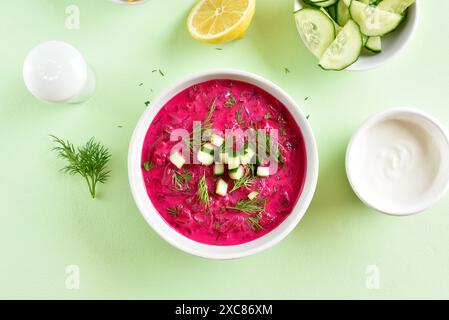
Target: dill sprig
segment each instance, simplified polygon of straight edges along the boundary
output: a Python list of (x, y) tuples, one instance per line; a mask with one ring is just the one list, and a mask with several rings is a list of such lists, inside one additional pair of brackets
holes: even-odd
[(188, 170), (184, 169), (181, 171), (183, 172), (173, 171), (172, 176), (172, 185), (173, 183), (172, 189), (175, 191), (184, 191), (189, 189), (188, 182), (192, 179), (192, 175)]
[(200, 202), (204, 204), (207, 207), (205, 208), (209, 208), (210, 203), (210, 199), (207, 186), (205, 174), (203, 174), (203, 177), (199, 180), (198, 185), (198, 189), (197, 196)]
[[(205, 118), (202, 123), (198, 126), (194, 126), (192, 132), (189, 133), (184, 139), (184, 141), (189, 148), (193, 151), (195, 148), (195, 143), (194, 138), (199, 136), (201, 140), (203, 135), (207, 130), (212, 130), (212, 124), (211, 120), (214, 112), (216, 108), (216, 103), (217, 97), (215, 97), (212, 102), (210, 106), (209, 110)], [(200, 142), (200, 147), (202, 144), (202, 142)]]
[(238, 180), (234, 182), (234, 185), (230, 192), (231, 193), (236, 190), (243, 187), (249, 187), (254, 183), (255, 179), (255, 177), (251, 174), (250, 170), (246, 170), (244, 175)]
[(177, 207), (169, 207), (167, 208), (166, 209), (166, 210), (170, 216), (173, 216), (178, 215), (179, 211), (179, 208)]
[(154, 167), (154, 163), (149, 161), (144, 161), (142, 164), (142, 165), (145, 170), (146, 171), (148, 172), (149, 171)]
[(256, 199), (248, 200), (240, 200), (236, 205), (232, 207), (228, 206), (225, 208), (244, 212), (246, 214), (251, 214), (264, 212), (266, 207), (267, 199), (263, 199), (255, 198)]
[(105, 183), (110, 175), (110, 171), (106, 169), (111, 156), (108, 149), (92, 138), (82, 147), (75, 148), (73, 144), (68, 141), (65, 141), (55, 136), (51, 135), (57, 145), (52, 150), (57, 152), (58, 157), (67, 161), (67, 165), (62, 170), (62, 171), (71, 175), (79, 174), (84, 178), (88, 186), (92, 198), (96, 198), (96, 187), (98, 183)]
[(261, 216), (259, 213), (256, 217), (249, 217), (244, 220), (248, 222), (249, 222), (250, 225), (252, 229), (258, 231), (263, 230), (263, 228), (260, 224)]

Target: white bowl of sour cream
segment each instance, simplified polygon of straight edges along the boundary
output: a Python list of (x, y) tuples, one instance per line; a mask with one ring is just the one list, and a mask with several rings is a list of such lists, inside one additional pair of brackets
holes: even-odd
[(394, 215), (409, 215), (421, 212), (433, 205), (444, 196), (449, 187), (449, 139), (446, 130), (432, 117), (418, 110), (405, 108), (395, 108), (376, 114), (365, 121), (352, 138), (348, 146), (346, 156), (346, 170), (349, 182), (357, 196), (367, 205), (383, 213)]

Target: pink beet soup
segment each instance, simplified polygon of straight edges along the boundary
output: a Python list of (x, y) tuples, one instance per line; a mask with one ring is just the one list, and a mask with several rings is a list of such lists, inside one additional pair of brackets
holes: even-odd
[[(306, 156), (305, 145), (301, 131), (292, 116), (281, 102), (265, 91), (249, 83), (230, 80), (213, 80), (197, 84), (179, 93), (163, 106), (154, 119), (147, 132), (142, 149), (142, 174), (149, 198), (163, 219), (175, 230), (190, 239), (205, 244), (222, 246), (242, 244), (256, 239), (270, 232), (285, 220), (292, 211), (303, 189), (306, 172)], [(189, 160), (181, 166), (171, 161), (174, 145), (189, 145), (189, 135), (174, 141), (170, 138), (173, 130), (182, 129), (189, 133), (193, 132), (193, 121), (201, 121), (204, 125), (209, 115), (208, 125), (223, 137), (226, 129), (257, 130), (278, 130), (278, 152), (273, 152), (278, 165), (277, 171), (259, 175), (263, 172), (264, 160), (257, 151), (248, 165), (241, 159), (238, 171), (244, 172), (244, 177), (235, 176), (231, 178), (236, 171), (219, 154), (227, 153), (227, 157), (239, 158), (247, 152), (249, 137), (244, 135), (230, 144), (236, 149), (231, 152), (217, 142), (214, 151), (214, 164), (191, 163), (194, 158), (198, 158), (198, 151), (204, 150), (209, 154), (210, 143), (204, 141), (192, 152)], [(216, 188), (221, 179), (221, 192)], [(223, 193), (223, 185), (228, 186)]]

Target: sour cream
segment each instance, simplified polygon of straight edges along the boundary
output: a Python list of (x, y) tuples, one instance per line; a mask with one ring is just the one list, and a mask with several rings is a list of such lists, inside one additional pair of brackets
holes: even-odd
[(383, 212), (394, 214), (409, 214), (418, 212), (423, 210), (439, 199), (447, 188), (449, 177), (449, 144), (443, 129), (433, 120), (419, 112), (394, 110), (374, 116), (364, 124), (353, 138), (348, 148), (347, 159), (347, 171), (350, 182), (355, 192), (365, 203)]

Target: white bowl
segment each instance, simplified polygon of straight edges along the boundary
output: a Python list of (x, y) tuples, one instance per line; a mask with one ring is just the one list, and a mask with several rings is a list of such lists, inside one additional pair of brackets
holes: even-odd
[[(419, 12), (419, 5), (418, 7), (419, 0), (416, 0), (416, 3), (409, 7), (407, 16), (405, 20), (396, 30), (382, 38), (382, 52), (375, 54), (370, 53), (366, 50), (363, 50), (363, 53), (355, 63), (345, 69), (345, 70), (356, 71), (361, 71), (373, 69), (381, 66), (400, 54), (409, 42), (416, 30), (418, 24)], [(300, 10), (305, 5), (299, 0), (294, 0), (294, 11)]]
[[(294, 100), (277, 85), (261, 77), (254, 74), (237, 70), (213, 70), (195, 74), (175, 83), (162, 93), (152, 102), (150, 107), (145, 110), (136, 127), (130, 143), (128, 162), (129, 181), (134, 199), (141, 213), (148, 223), (161, 237), (174, 246), (190, 254), (213, 259), (228, 259), (244, 257), (264, 250), (276, 244), (288, 235), (300, 221), (308, 207), (315, 191), (318, 175), (318, 154), (315, 139), (308, 121)], [(152, 121), (161, 108), (176, 94), (195, 84), (214, 79), (227, 79), (246, 82), (254, 85), (266, 91), (283, 103), (296, 121), (302, 132), (305, 144), (307, 162), (305, 183), (301, 194), (292, 212), (279, 226), (269, 233), (253, 241), (238, 245), (226, 246), (213, 246), (194, 241), (180, 234), (169, 225), (165, 221), (154, 207), (147, 193), (141, 170), (141, 154), (145, 136)]]
[[(401, 216), (419, 213), (432, 206), (444, 196), (449, 187), (449, 140), (447, 132), (438, 121), (421, 111), (407, 108), (395, 108), (376, 114), (365, 121), (355, 133), (349, 143), (346, 154), (346, 173), (351, 186), (358, 197), (368, 206), (386, 214)], [(395, 155), (387, 158), (391, 166), (400, 170), (409, 170), (409, 165), (413, 165), (419, 156), (416, 150), (424, 150), (426, 155), (433, 155), (432, 161), (427, 162), (429, 167), (415, 171), (415, 175), (411, 175), (411, 171), (407, 171), (407, 180), (402, 180), (404, 190), (414, 190), (409, 196), (398, 197), (395, 193), (399, 188), (387, 186), (381, 176), (386, 176), (390, 180), (399, 178), (393, 174), (384, 174), (377, 162), (373, 165), (367, 166), (366, 158), (373, 159), (374, 155), (377, 159), (390, 155)], [(401, 124), (407, 124), (410, 134), (407, 138), (400, 136), (396, 132), (388, 134), (385, 130), (386, 126), (390, 126), (393, 120)], [(382, 148), (375, 145), (373, 137), (368, 134), (373, 134), (378, 138), (380, 134), (385, 141), (389, 141), (390, 137), (397, 142), (382, 144)], [(425, 141), (425, 148), (419, 149), (410, 147), (411, 139), (419, 139), (420, 142)], [(431, 172), (430, 178), (424, 183), (419, 184), (416, 178), (425, 173)], [(394, 153), (385, 153), (393, 150)], [(376, 180), (379, 175), (380, 179)]]

